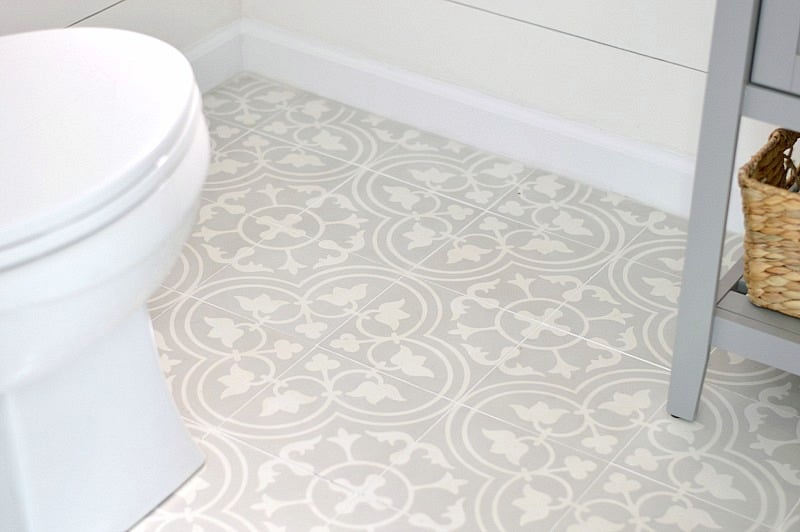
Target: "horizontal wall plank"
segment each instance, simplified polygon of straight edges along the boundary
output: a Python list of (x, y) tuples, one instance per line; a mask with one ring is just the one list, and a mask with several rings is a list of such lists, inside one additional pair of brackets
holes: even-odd
[(183, 49), (203, 39), (213, 32), (239, 19), (241, 13), (239, 0), (168, 0), (156, 2), (149, 0), (127, 0), (80, 23), (81, 26), (104, 26), (131, 30), (151, 35), (167, 42), (178, 48)]
[(7, 0), (0, 3), (0, 35), (41, 29), (65, 27), (83, 18), (114, 4), (116, 0), (76, 0), (72, 1), (56, 0)]
[(714, 0), (551, 0), (532, 1), (528, 0), (455, 0), (460, 3), (575, 35), (700, 70), (707, 71), (715, 4)]

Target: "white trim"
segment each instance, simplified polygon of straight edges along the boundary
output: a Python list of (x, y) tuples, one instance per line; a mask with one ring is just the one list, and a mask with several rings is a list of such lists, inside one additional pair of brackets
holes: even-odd
[(204, 92), (218, 85), (243, 70), (242, 51), (242, 26), (241, 21), (236, 21), (221, 28), (200, 41), (182, 50), (184, 54), (192, 65), (199, 88)]
[[(241, 68), (435, 133), (609, 190), (625, 195), (668, 212), (688, 217), (693, 177), (693, 158), (555, 116), (352, 54), (252, 19), (243, 19), (237, 24), (241, 35)], [(220, 66), (233, 71), (230, 62)], [(207, 51), (213, 39), (204, 44)], [(206, 61), (214, 53), (205, 53)], [(232, 40), (223, 43), (232, 46)]]

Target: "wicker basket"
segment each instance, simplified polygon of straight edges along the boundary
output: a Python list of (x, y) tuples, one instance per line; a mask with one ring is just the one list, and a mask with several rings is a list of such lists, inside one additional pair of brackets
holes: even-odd
[(788, 190), (798, 181), (798, 169), (791, 159), (792, 150), (800, 133), (779, 128), (772, 133), (768, 142), (739, 172), (738, 177), (741, 189), (745, 224), (744, 257), (744, 276), (748, 291), (748, 299), (756, 305), (778, 311), (791, 316), (800, 317), (800, 193)]

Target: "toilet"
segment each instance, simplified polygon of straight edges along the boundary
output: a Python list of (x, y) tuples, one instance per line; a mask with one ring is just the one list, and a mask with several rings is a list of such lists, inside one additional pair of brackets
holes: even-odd
[(208, 133), (191, 67), (181, 54), (160, 40), (127, 31), (96, 28), (75, 28), (33, 32), (0, 37), (0, 322), (0, 530), (18, 532), (125, 531), (152, 510), (198, 470), (204, 459), (188, 434), (161, 373), (145, 302), (173, 266), (193, 223), (209, 159)]

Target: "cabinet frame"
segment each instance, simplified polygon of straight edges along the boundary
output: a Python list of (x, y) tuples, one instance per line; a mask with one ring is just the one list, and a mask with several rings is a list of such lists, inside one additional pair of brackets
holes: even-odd
[[(800, 130), (800, 97), (755, 83), (751, 79), (757, 30), (762, 2), (758, 0), (727, 0), (717, 3), (695, 174), (681, 294), (679, 300), (667, 410), (671, 415), (688, 420), (695, 420), (712, 344), (744, 356), (800, 375), (800, 320), (756, 307), (734, 289), (741, 275), (741, 262), (719, 280), (729, 197), (731, 192), (734, 160), (741, 117), (746, 116)], [(797, 35), (800, 30), (800, 13), (791, 35)], [(796, 43), (791, 52), (796, 56)]]

